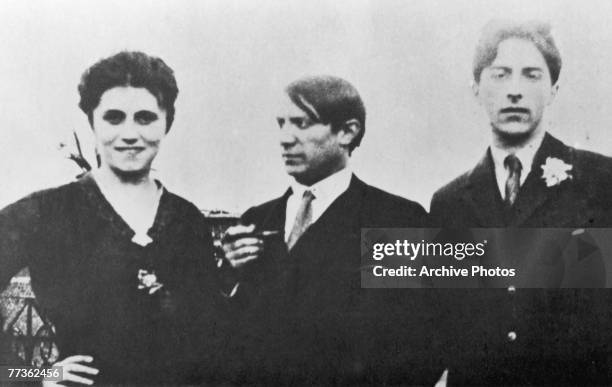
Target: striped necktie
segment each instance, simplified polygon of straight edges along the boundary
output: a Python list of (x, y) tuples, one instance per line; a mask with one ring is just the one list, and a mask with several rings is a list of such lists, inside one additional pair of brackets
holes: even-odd
[(504, 166), (508, 169), (509, 173), (505, 186), (505, 203), (510, 207), (514, 204), (518, 195), (520, 187), (520, 181), (522, 166), (520, 161), (515, 155), (511, 154), (504, 159)]
[(298, 209), (292, 230), (287, 240), (287, 244), (289, 251), (293, 247), (298, 240), (306, 230), (312, 221), (312, 206), (311, 204), (315, 197), (311, 191), (306, 190), (303, 195), (302, 201)]

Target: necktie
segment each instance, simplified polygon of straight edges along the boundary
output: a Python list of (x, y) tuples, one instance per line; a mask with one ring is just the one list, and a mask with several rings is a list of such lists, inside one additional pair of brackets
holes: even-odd
[(519, 192), (520, 185), (520, 181), (522, 166), (520, 161), (515, 155), (511, 154), (504, 159), (504, 166), (508, 169), (509, 173), (505, 186), (505, 202), (508, 206), (512, 206), (515, 202)]
[(302, 201), (298, 209), (292, 230), (287, 241), (287, 245), (289, 250), (294, 246), (297, 241), (306, 230), (312, 221), (312, 207), (311, 205), (312, 201), (315, 197), (311, 191), (306, 190), (303, 195)]

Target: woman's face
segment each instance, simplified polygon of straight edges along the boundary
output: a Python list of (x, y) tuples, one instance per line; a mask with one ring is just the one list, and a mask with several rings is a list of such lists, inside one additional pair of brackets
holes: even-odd
[(166, 112), (159, 107), (156, 97), (144, 88), (127, 87), (112, 87), (101, 95), (100, 102), (93, 112), (93, 127), (96, 140), (96, 145), (101, 158), (103, 168), (108, 167), (115, 173), (125, 177), (132, 176), (137, 177), (148, 173), (154, 159), (158, 152), (161, 140), (166, 136)]

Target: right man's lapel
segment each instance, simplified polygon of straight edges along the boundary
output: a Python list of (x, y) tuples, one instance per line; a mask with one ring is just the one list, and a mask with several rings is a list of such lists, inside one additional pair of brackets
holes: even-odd
[[(521, 187), (517, 200), (514, 205), (514, 215), (509, 225), (516, 226), (520, 226), (530, 219), (536, 210), (548, 203), (550, 199), (563, 197), (561, 194), (572, 187), (572, 180), (551, 187), (547, 187), (544, 179), (542, 166), (546, 163), (548, 157), (552, 157), (570, 165), (572, 162), (572, 155), (570, 149), (561, 142), (549, 134), (546, 133), (541, 145), (534, 157), (533, 164), (525, 181)], [(572, 212), (567, 208), (568, 214)]]
[(490, 149), (487, 149), (485, 155), (472, 171), (468, 179), (468, 183), (465, 193), (465, 199), (472, 208), (472, 210), (478, 220), (480, 226), (487, 227), (492, 227), (496, 226), (500, 227), (504, 227), (504, 217), (501, 206), (501, 196), (497, 184), (492, 157), (490, 153)]

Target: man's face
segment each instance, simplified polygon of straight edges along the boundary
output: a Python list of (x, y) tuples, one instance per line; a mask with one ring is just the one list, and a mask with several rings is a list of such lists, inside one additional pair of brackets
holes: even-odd
[(159, 146), (166, 133), (166, 112), (160, 108), (156, 98), (146, 88), (122, 87), (115, 87), (104, 92), (101, 97), (99, 104), (93, 111), (93, 127), (96, 140), (96, 145), (102, 161), (102, 165), (108, 167), (118, 175), (141, 175), (149, 171), (153, 160), (159, 151)]
[(516, 38), (511, 38), (501, 42), (498, 46), (497, 55), (493, 62), (482, 71), (479, 83), (474, 85), (474, 91), (480, 103), (485, 109), (488, 115), (495, 134), (503, 139), (510, 140), (516, 140), (528, 137), (533, 134), (540, 124), (546, 106), (551, 103), (557, 90), (557, 86), (552, 86), (549, 70), (543, 56), (534, 44), (527, 40)]
[(345, 166), (346, 150), (341, 147), (339, 141), (340, 132), (333, 133), (330, 124), (326, 125), (312, 121), (307, 114), (286, 97), (281, 103), (281, 107), (277, 119), (280, 130), (280, 143), (286, 172), (302, 184), (311, 185), (331, 175)]

